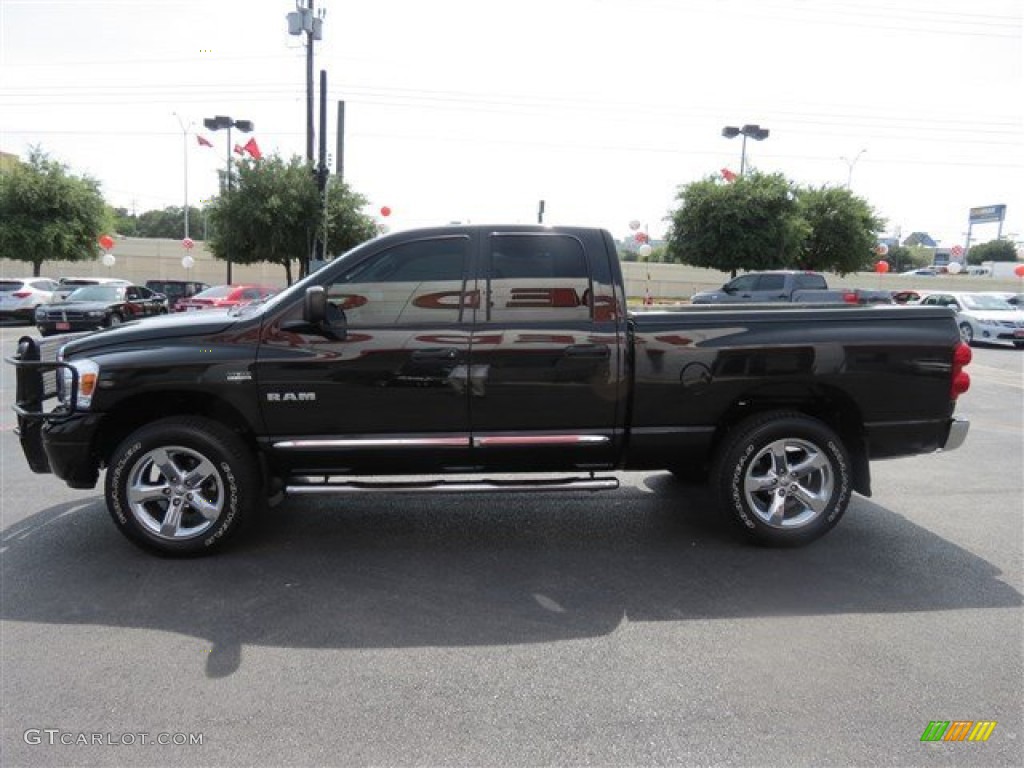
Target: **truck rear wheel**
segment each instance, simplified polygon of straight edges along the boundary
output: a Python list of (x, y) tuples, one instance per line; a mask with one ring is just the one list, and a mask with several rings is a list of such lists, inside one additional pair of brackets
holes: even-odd
[(259, 501), (258, 491), (262, 486), (254, 457), (242, 440), (219, 423), (201, 417), (171, 417), (154, 422), (130, 434), (114, 451), (106, 476), (105, 486), (108, 509), (117, 527), (134, 543), (146, 549), (168, 556), (194, 556), (213, 552), (236, 532)]
[(742, 422), (725, 442), (714, 469), (713, 478), (721, 505), (748, 536), (759, 543), (777, 546), (800, 546), (822, 536), (837, 524), (849, 504), (852, 485), (849, 456), (838, 435), (821, 421), (796, 412), (776, 411), (762, 414)]

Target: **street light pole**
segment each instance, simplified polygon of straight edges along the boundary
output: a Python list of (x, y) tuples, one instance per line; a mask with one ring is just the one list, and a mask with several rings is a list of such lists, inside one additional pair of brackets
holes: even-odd
[[(215, 131), (222, 129), (227, 129), (227, 140), (225, 192), (229, 193), (232, 189), (231, 171), (232, 167), (232, 148), (231, 131), (233, 127), (247, 133), (252, 131), (254, 126), (251, 120), (236, 120), (228, 116), (219, 115), (212, 118), (204, 118), (204, 125), (208, 130)], [(232, 262), (230, 252), (230, 244), (225, 241), (226, 279), (228, 284), (232, 284)]]
[(851, 160), (844, 156), (840, 158), (848, 167), (848, 177), (846, 187), (849, 191), (851, 187), (853, 169), (859, 159), (867, 151), (865, 147), (859, 151)]
[(770, 135), (770, 129), (762, 128), (756, 124), (746, 124), (741, 127), (731, 126), (725, 126), (721, 132), (721, 136), (731, 139), (742, 134), (740, 176), (742, 177), (745, 173), (746, 159), (746, 142), (748, 137), (758, 141), (762, 141)]
[(189, 239), (189, 208), (188, 185), (188, 145), (187, 140), (188, 126), (184, 124), (179, 114), (174, 111), (174, 115), (177, 119), (183, 135), (183, 157), (184, 179), (184, 239)]

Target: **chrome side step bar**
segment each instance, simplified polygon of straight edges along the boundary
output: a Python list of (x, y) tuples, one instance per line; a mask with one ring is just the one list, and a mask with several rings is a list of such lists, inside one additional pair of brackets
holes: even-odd
[(573, 490), (595, 491), (616, 490), (619, 486), (618, 478), (611, 477), (570, 477), (547, 479), (525, 479), (503, 480), (490, 479), (474, 480), (440, 480), (378, 481), (346, 480), (341, 476), (317, 476), (290, 477), (284, 491), (290, 495), (333, 494), (364, 492), (409, 493), (439, 493), (542, 492)]

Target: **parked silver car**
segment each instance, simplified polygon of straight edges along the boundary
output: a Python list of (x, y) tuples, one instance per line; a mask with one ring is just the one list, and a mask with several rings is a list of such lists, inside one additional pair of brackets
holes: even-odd
[(15, 320), (29, 323), (33, 322), (36, 307), (54, 302), (58, 285), (56, 281), (40, 277), (28, 278), (0, 278), (0, 320)]
[(928, 295), (921, 300), (922, 305), (947, 306), (955, 310), (962, 340), (970, 345), (979, 342), (996, 343), (1010, 343), (1019, 348), (1024, 348), (1024, 312), (998, 296), (983, 292), (936, 292)]

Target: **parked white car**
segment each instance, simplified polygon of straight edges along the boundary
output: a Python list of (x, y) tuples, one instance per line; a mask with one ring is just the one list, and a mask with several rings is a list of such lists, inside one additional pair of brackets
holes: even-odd
[(982, 292), (937, 292), (930, 294), (920, 301), (922, 305), (952, 307), (956, 312), (962, 340), (970, 345), (979, 342), (998, 343), (1010, 343), (1019, 348), (1024, 348), (1024, 312), (998, 296)]
[(40, 277), (29, 277), (27, 278), (0, 278), (0, 320), (15, 320), (32, 323), (36, 307), (54, 302), (58, 285), (56, 281)]

